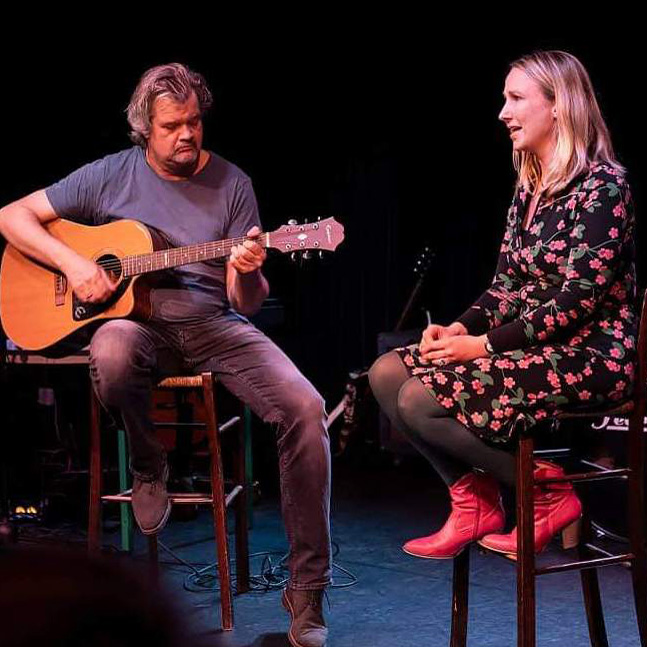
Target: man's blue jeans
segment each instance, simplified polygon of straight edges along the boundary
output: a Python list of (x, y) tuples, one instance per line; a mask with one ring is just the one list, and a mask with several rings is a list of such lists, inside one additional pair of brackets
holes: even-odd
[(262, 420), (276, 424), (281, 486), (282, 512), (290, 547), (290, 587), (298, 589), (319, 589), (330, 583), (330, 453), (323, 400), (313, 386), (298, 370), (289, 358), (266, 336), (245, 320), (230, 313), (190, 324), (164, 323), (155, 321), (143, 324), (127, 320), (113, 320), (102, 325), (93, 336), (90, 349), (90, 367), (95, 390), (100, 400), (108, 409), (121, 415), (129, 437), (132, 473), (147, 478), (158, 476), (164, 451), (156, 438), (150, 416), (152, 384), (163, 377), (184, 372), (199, 373), (209, 370), (214, 372), (225, 387), (247, 404)]

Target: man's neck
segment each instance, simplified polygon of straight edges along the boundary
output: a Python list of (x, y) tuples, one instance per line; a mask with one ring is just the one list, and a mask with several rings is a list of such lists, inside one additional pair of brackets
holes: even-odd
[(201, 148), (197, 163), (194, 168), (187, 168), (186, 172), (168, 168), (156, 162), (153, 157), (149, 155), (148, 149), (145, 150), (145, 158), (148, 165), (157, 175), (166, 180), (173, 181), (180, 181), (185, 180), (199, 173), (206, 165), (210, 158), (210, 154)]

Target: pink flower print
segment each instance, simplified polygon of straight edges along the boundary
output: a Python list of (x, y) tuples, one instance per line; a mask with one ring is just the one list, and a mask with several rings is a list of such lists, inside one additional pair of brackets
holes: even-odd
[(437, 383), (442, 385), (446, 384), (448, 380), (445, 374), (437, 371), (434, 375), (434, 378)]
[(426, 374), (422, 376), (421, 381), (425, 384), (429, 384), (431, 381), (431, 376), (427, 374)]
[(618, 238), (619, 232), (619, 230), (615, 227), (614, 227), (610, 229), (608, 233), (611, 238), (614, 239)]
[(614, 217), (620, 218), (624, 218), (626, 215), (626, 211), (624, 203), (618, 203), (613, 209), (613, 213)]
[(608, 321), (604, 320), (605, 321), (600, 322), (600, 327), (604, 329), (608, 329), (610, 327), (610, 323)]
[(566, 241), (562, 240), (554, 240), (556, 241), (552, 241), (549, 245), (550, 250), (561, 250), (566, 249), (567, 245)]
[(619, 329), (623, 329), (623, 323), (619, 320), (615, 320), (613, 323), (614, 328)]
[(454, 401), (450, 398), (443, 398), (441, 403), (445, 408), (450, 409), (454, 406)]
[[(575, 208), (577, 204), (577, 195), (575, 195), (571, 197), (571, 199), (567, 202), (566, 207), (567, 209), (571, 210)], [(563, 221), (560, 221), (560, 224), (563, 224)]]
[(492, 413), (493, 417), (499, 419), (503, 417), (504, 417), (504, 413), (502, 409), (498, 408), (500, 409), (494, 409)]
[(505, 406), (505, 405), (509, 403), (510, 399), (508, 395), (501, 395), (499, 399), (500, 403)]
[(595, 281), (598, 285), (602, 285), (606, 283), (606, 279), (603, 275), (599, 274), (596, 277)]
[(483, 420), (483, 415), (480, 413), (474, 412), (476, 413), (471, 414), (471, 418), (473, 422), (473, 423), (477, 425), (482, 424)]
[(602, 262), (598, 259), (593, 259), (589, 262), (589, 266), (593, 269), (598, 269), (602, 266)]
[(453, 382), (453, 389), (455, 393), (457, 393), (461, 392), (464, 388), (463, 383), (457, 380)]
[(614, 372), (618, 372), (621, 370), (621, 366), (618, 363), (611, 360), (605, 360), (605, 364), (610, 371)]
[(623, 338), (624, 335), (623, 332), (617, 329), (615, 329), (614, 328), (613, 333), (614, 338), (619, 339)]
[(578, 393), (580, 401), (581, 400), (589, 400), (591, 397), (591, 392), (587, 390), (583, 390)]
[(633, 347), (633, 342), (632, 338), (628, 337), (627, 337), (622, 342), (626, 349), (632, 349)]
[(481, 381), (477, 379), (476, 379), (471, 382), (472, 387), (476, 392), (476, 393), (480, 395), (484, 393), (484, 389), (483, 385)]
[(460, 365), (455, 368), (455, 372), (459, 374), (463, 374), (466, 370), (466, 369), (464, 366)]
[(576, 375), (570, 372), (567, 372), (565, 376), (566, 381), (568, 385), (572, 385), (578, 382)]
[(547, 378), (552, 387), (555, 389), (559, 388), (561, 384), (558, 376), (553, 370), (549, 370), (547, 376)]
[(593, 372), (591, 367), (588, 364), (582, 371), (585, 376), (591, 376)]
[(501, 369), (505, 369), (507, 366), (507, 360), (502, 358), (495, 361), (495, 367)]
[(615, 253), (612, 249), (604, 248), (603, 248), (598, 251), (598, 256), (606, 260), (610, 260), (614, 258), (615, 254)]
[(635, 369), (633, 364), (626, 364), (624, 368), (624, 373), (630, 378), (632, 378), (635, 372)]
[(462, 413), (458, 413), (456, 416), (457, 420), (462, 424), (466, 426), (467, 426), (467, 418)]
[(554, 263), (556, 260), (556, 256), (554, 253), (550, 252), (546, 254), (544, 258), (547, 263)]
[(619, 391), (623, 391), (626, 388), (627, 384), (625, 381), (621, 380), (617, 382), (615, 386), (615, 389)]
[(507, 407), (504, 409), (504, 413), (506, 417), (509, 417), (513, 415), (514, 411), (515, 410), (511, 407)]
[(535, 418), (536, 420), (540, 420), (546, 418), (547, 414), (546, 410), (542, 409), (540, 409), (536, 411)]
[(557, 320), (559, 324), (559, 325), (564, 326), (568, 325), (568, 317), (562, 312), (561, 312), (557, 314)]
[(506, 377), (503, 382), (505, 387), (510, 389), (514, 387), (515, 385), (515, 380), (511, 377)]
[(495, 420), (491, 422), (489, 426), (495, 431), (497, 431), (501, 428), (502, 424), (499, 420)]
[(553, 326), (555, 322), (555, 320), (553, 316), (549, 314), (548, 314), (544, 316), (544, 323), (548, 326)]

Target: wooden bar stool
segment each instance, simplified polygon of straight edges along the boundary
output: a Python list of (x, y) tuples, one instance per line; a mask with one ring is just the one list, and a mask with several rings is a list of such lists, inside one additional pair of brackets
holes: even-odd
[[(638, 368), (633, 399), (615, 408), (602, 411), (591, 410), (560, 414), (557, 419), (590, 418), (605, 416), (629, 416), (628, 446), (629, 466), (622, 469), (610, 469), (586, 462), (593, 470), (556, 478), (535, 480), (533, 472), (534, 442), (530, 436), (521, 436), (516, 455), (516, 477), (518, 540), (517, 567), (517, 647), (536, 647), (536, 630), (535, 581), (537, 576), (576, 570), (580, 571), (583, 595), (592, 647), (608, 647), (608, 643), (597, 575), (597, 568), (618, 564), (627, 564), (631, 569), (634, 599), (641, 647), (647, 647), (647, 515), (645, 454), (647, 447), (644, 423), (647, 399), (647, 292), (643, 300), (638, 340)], [(541, 483), (598, 481), (607, 479), (623, 479), (627, 481), (628, 501), (629, 553), (612, 554), (593, 543), (590, 522), (584, 514), (583, 535), (578, 551), (578, 561), (538, 568), (535, 563), (534, 540), (534, 509), (533, 490), (535, 483)], [(452, 621), (450, 647), (465, 647), (467, 639), (469, 568), (469, 546), (453, 560), (453, 576)]]
[[(201, 393), (204, 401), (205, 419), (201, 424), (206, 430), (209, 442), (211, 494), (191, 493), (169, 493), (172, 504), (211, 505), (213, 512), (221, 604), (221, 625), (224, 630), (231, 630), (233, 626), (233, 609), (230, 579), (226, 517), (226, 507), (235, 502), (235, 533), (237, 590), (240, 594), (249, 590), (249, 566), (246, 475), (245, 470), (246, 445), (243, 417), (236, 416), (219, 426), (215, 394), (216, 380), (210, 371), (198, 376), (183, 376), (166, 378), (156, 385), (155, 389), (193, 390)], [(96, 553), (100, 550), (101, 532), (101, 501), (131, 502), (131, 490), (126, 490), (114, 495), (101, 495), (102, 468), (101, 463), (100, 403), (92, 390), (91, 401), (90, 482), (88, 548), (91, 553)], [(231, 428), (236, 428), (233, 487), (226, 496), (220, 440), (220, 434)], [(150, 535), (149, 539), (149, 553), (154, 574), (157, 575), (157, 535)]]

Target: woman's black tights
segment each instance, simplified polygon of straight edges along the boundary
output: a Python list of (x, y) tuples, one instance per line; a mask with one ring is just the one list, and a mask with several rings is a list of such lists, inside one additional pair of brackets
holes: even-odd
[(369, 371), (369, 380), (376, 399), (395, 428), (406, 436), (415, 447), (424, 455), (448, 486), (452, 485), (474, 467), (482, 469), (504, 484), (514, 487), (515, 477), (515, 462), (513, 454), (487, 445), (454, 418), (438, 403), (417, 377), (411, 377), (398, 354), (392, 351), (378, 358)]

